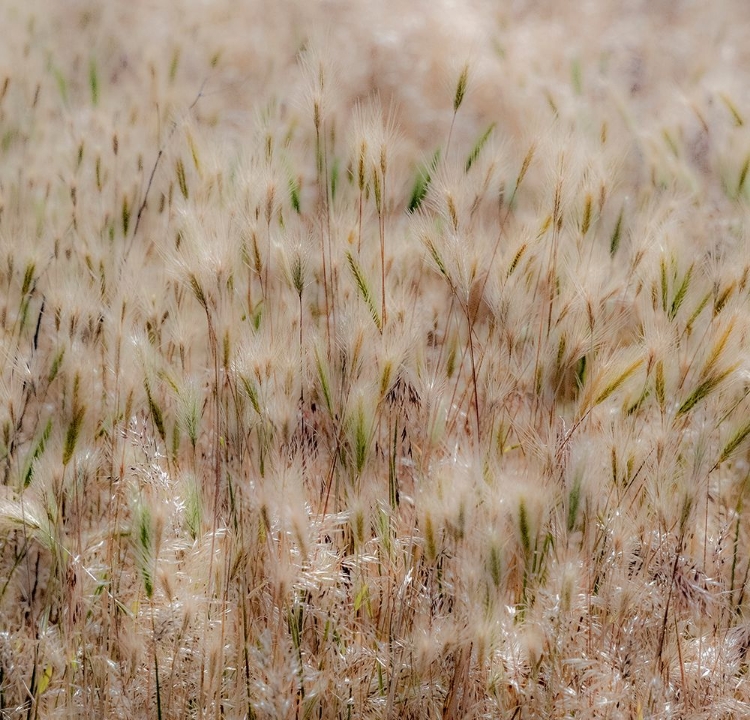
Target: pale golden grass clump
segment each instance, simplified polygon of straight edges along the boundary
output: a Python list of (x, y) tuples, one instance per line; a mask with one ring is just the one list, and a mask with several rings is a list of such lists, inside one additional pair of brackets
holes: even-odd
[(407, 12), (390, 3), (107, 3), (6, 2), (0, 52), (0, 709), (1, 718), (730, 718), (748, 715), (750, 399), (750, 254), (747, 249), (750, 159), (747, 10), (739, 0), (704, 9), (688, 3), (597, 3), (560, 10), (557, 3), (417, 3)]

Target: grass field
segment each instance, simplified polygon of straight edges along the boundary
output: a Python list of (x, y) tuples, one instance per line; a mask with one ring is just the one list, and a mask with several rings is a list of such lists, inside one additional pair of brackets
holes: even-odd
[(750, 408), (750, 48), (750, 12), (745, 2), (414, 2), (407, 11), (395, 2), (199, 2), (5, 0), (0, 15), (0, 718), (415, 718), (734, 718), (748, 715)]

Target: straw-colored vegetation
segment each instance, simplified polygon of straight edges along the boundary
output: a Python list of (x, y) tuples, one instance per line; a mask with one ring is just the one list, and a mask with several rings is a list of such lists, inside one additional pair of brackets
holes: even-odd
[(744, 0), (716, 4), (674, 3), (431, 3), (233, 2), (7, 1), (0, 22), (0, 710), (2, 718), (731, 718), (750, 714), (748, 496), (750, 472), (750, 254), (747, 249), (750, 168), (749, 21)]

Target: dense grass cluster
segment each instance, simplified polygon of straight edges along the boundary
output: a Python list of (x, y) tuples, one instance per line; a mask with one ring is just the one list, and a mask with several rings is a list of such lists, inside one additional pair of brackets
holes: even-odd
[[(468, 2), (459, 19), (449, 3), (435, 5), (430, 15), (325, 4), (151, 4), (8, 2), (0, 56), (0, 710), (1, 718), (597, 718), (738, 717), (750, 712), (747, 482), (750, 478), (750, 254), (747, 249), (750, 152), (750, 98), (741, 68), (748, 22), (742, 2), (723, 4), (728, 15), (683, 4), (635, 7), (619, 17), (607, 2), (580, 19), (531, 1), (508, 11)], [(335, 23), (321, 38), (312, 19)]]

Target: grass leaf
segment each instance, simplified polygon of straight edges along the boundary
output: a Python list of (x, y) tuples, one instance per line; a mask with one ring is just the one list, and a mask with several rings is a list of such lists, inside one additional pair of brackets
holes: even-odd
[(469, 171), (478, 158), (480, 154), (490, 137), (497, 123), (492, 122), (488, 127), (475, 144), (466, 160), (465, 167), (465, 172)]

